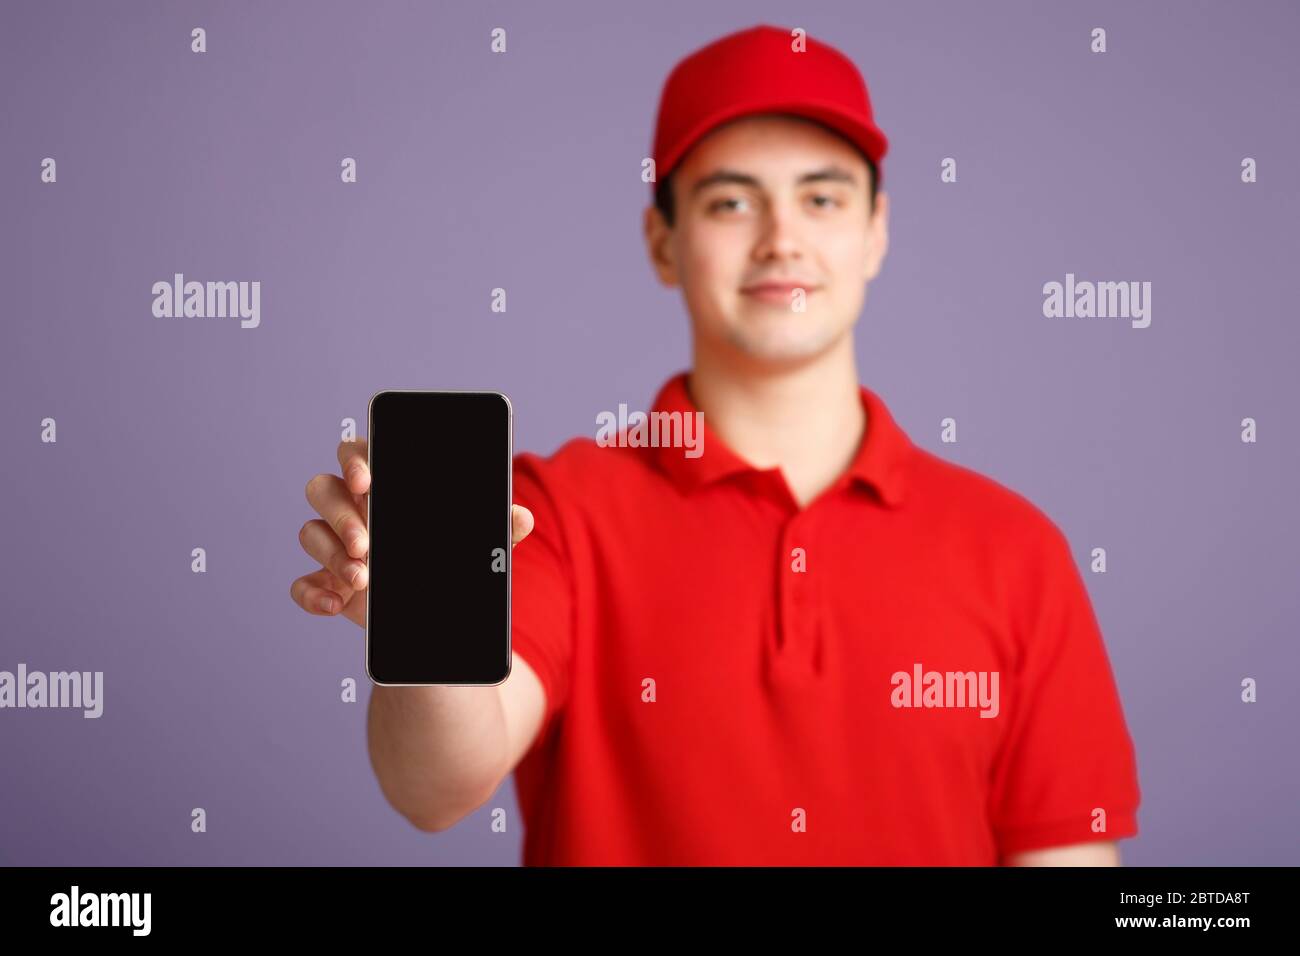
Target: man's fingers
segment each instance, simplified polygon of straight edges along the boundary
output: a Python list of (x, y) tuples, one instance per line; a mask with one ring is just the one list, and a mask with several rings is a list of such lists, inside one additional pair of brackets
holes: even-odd
[(346, 582), (354, 590), (363, 590), (368, 582), (368, 570), (366, 562), (350, 558), (338, 537), (323, 519), (312, 519), (305, 523), (299, 534), (300, 543), (308, 555), (330, 571), (339, 579)]
[(350, 589), (327, 569), (322, 569), (296, 579), (291, 585), (290, 594), (292, 599), (305, 610), (311, 613), (323, 616), (330, 616), (343, 609), (352, 593)]
[(355, 623), (364, 630), (366, 626), (366, 620), (368, 592), (358, 592), (359, 596), (355, 599), (350, 601), (345, 607), (342, 615)]
[(365, 520), (358, 510), (357, 503), (339, 476), (330, 474), (320, 474), (313, 477), (306, 485), (306, 495), (309, 502), (339, 537), (351, 558), (364, 559), (368, 548), (368, 537)]
[(512, 546), (518, 544), (534, 529), (534, 517), (529, 509), (515, 503), (512, 507)]
[(340, 441), (337, 450), (337, 456), (343, 478), (348, 489), (351, 493), (359, 495), (369, 493), (371, 478), (368, 462), (368, 438), (358, 438), (352, 441)]

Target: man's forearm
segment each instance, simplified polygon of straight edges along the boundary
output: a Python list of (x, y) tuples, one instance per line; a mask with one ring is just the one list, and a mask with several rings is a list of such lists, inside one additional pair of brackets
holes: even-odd
[(497, 687), (445, 686), (390, 687), (374, 686), (370, 700), (367, 729), (370, 758), (381, 788), (390, 803), (416, 826), (430, 830), (446, 828), (482, 804), (504, 777), (507, 751), (505, 723)]

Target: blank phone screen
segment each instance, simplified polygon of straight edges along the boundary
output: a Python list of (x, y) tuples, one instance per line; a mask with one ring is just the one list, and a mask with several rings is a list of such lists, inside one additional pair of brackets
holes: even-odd
[(511, 408), (502, 393), (385, 390), (372, 397), (369, 414), (369, 583), (366, 649), (368, 675), (379, 684), (496, 684), (509, 674), (510, 650), (511, 470)]

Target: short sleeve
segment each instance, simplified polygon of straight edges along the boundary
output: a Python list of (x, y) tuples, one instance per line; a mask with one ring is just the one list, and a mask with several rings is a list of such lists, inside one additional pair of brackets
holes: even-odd
[(512, 550), (512, 654), (518, 654), (536, 671), (546, 693), (546, 711), (537, 739), (544, 737), (568, 698), (574, 637), (574, 605), (572, 568), (553, 482), (547, 480), (546, 461), (529, 452), (514, 457), (513, 502), (527, 508), (534, 516), (534, 530)]
[[(1123, 838), (1137, 834), (1137, 811), (1140, 800), (1135, 754), (1104, 642), (1083, 580), (1063, 533), (1051, 522), (1031, 553), (1032, 567), (1026, 572), (1017, 620), (1019, 649), (1013, 682), (1004, 682), (1004, 710), (1009, 722), (995, 765), (990, 798), (990, 819), (1000, 858), (1020, 851)], [(1006, 690), (1013, 690), (1014, 698), (1006, 701)]]

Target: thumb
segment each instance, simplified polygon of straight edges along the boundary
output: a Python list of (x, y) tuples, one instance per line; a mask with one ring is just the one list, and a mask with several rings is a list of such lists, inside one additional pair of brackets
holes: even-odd
[(523, 506), (516, 504), (512, 504), (512, 547), (522, 541), (534, 529), (534, 517), (530, 510)]

